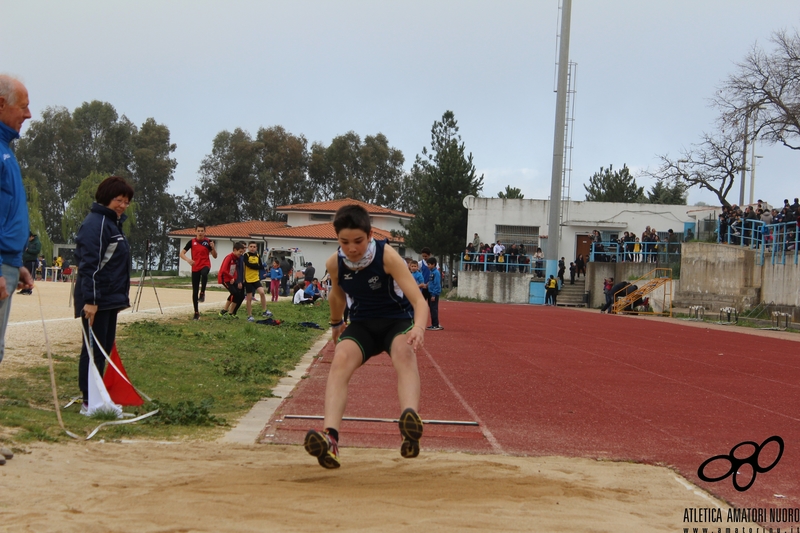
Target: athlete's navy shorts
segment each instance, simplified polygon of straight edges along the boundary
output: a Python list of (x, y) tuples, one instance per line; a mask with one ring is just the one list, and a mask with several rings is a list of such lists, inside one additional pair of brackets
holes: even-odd
[(251, 283), (247, 282), (244, 284), (244, 288), (245, 294), (248, 294), (255, 295), (258, 289), (258, 288), (262, 287), (261, 283), (259, 282), (253, 282)]
[(385, 351), (391, 355), (391, 345), (396, 336), (409, 332), (413, 326), (413, 321), (409, 319), (373, 319), (364, 321), (351, 322), (340, 336), (340, 341), (346, 339), (354, 341), (362, 351), (362, 364), (366, 362), (369, 358)]

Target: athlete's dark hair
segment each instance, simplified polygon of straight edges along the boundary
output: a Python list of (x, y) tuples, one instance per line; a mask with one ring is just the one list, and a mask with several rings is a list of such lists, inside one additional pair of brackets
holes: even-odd
[(428, 257), (430, 258), (426, 259), (426, 263), (429, 265), (434, 265), (434, 267), (437, 263), (437, 261), (435, 257)]
[(197, 223), (195, 227), (195, 229), (202, 228), (205, 230), (206, 229), (206, 225), (201, 223)]
[(431, 253), (431, 252), (430, 248), (426, 247), (425, 247), (421, 249), (420, 254), (426, 254), (430, 255)]
[(95, 198), (98, 203), (104, 206), (109, 206), (112, 200), (121, 195), (125, 197), (129, 200), (133, 200), (134, 192), (133, 188), (122, 178), (117, 176), (110, 176), (101, 182), (96, 192)]
[(233, 248), (235, 250), (245, 249), (245, 246), (243, 242), (239, 241), (234, 243)]
[(257, 247), (258, 243), (254, 241), (249, 241), (247, 244), (248, 246), (252, 244), (252, 245), (256, 245)]
[(336, 213), (334, 217), (333, 224), (337, 235), (344, 229), (360, 229), (369, 234), (371, 230), (370, 218), (368, 212), (363, 207), (353, 204), (341, 207)]

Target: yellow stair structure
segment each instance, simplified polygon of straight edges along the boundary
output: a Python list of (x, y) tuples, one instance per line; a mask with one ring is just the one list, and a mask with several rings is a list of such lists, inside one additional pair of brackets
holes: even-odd
[[(639, 288), (626, 295), (623, 289), (614, 294), (614, 302), (612, 306), (612, 312), (616, 314), (629, 313), (668, 316), (672, 317), (672, 268), (656, 268), (631, 283)], [(649, 297), (649, 306), (643, 310), (639, 308), (632, 308), (633, 302)], [(655, 300), (649, 295), (662, 287), (666, 287)]]

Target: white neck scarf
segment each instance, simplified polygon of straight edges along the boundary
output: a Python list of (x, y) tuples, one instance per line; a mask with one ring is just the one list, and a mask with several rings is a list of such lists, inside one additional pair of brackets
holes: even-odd
[(345, 265), (352, 270), (360, 270), (365, 268), (370, 265), (374, 258), (375, 257), (376, 245), (374, 238), (371, 238), (364, 256), (360, 260), (353, 262), (348, 259), (342, 251), (340, 246), (338, 253), (340, 258), (342, 258)]

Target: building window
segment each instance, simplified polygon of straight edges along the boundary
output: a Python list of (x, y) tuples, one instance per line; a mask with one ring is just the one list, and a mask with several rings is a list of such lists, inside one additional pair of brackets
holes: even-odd
[(315, 221), (332, 221), (333, 219), (333, 215), (331, 214), (321, 214), (311, 213), (310, 216), (310, 220)]
[(500, 242), (506, 245), (511, 244), (523, 244), (528, 248), (536, 248), (540, 246), (539, 241), (539, 227), (529, 226), (519, 226), (495, 225), (495, 242)]

